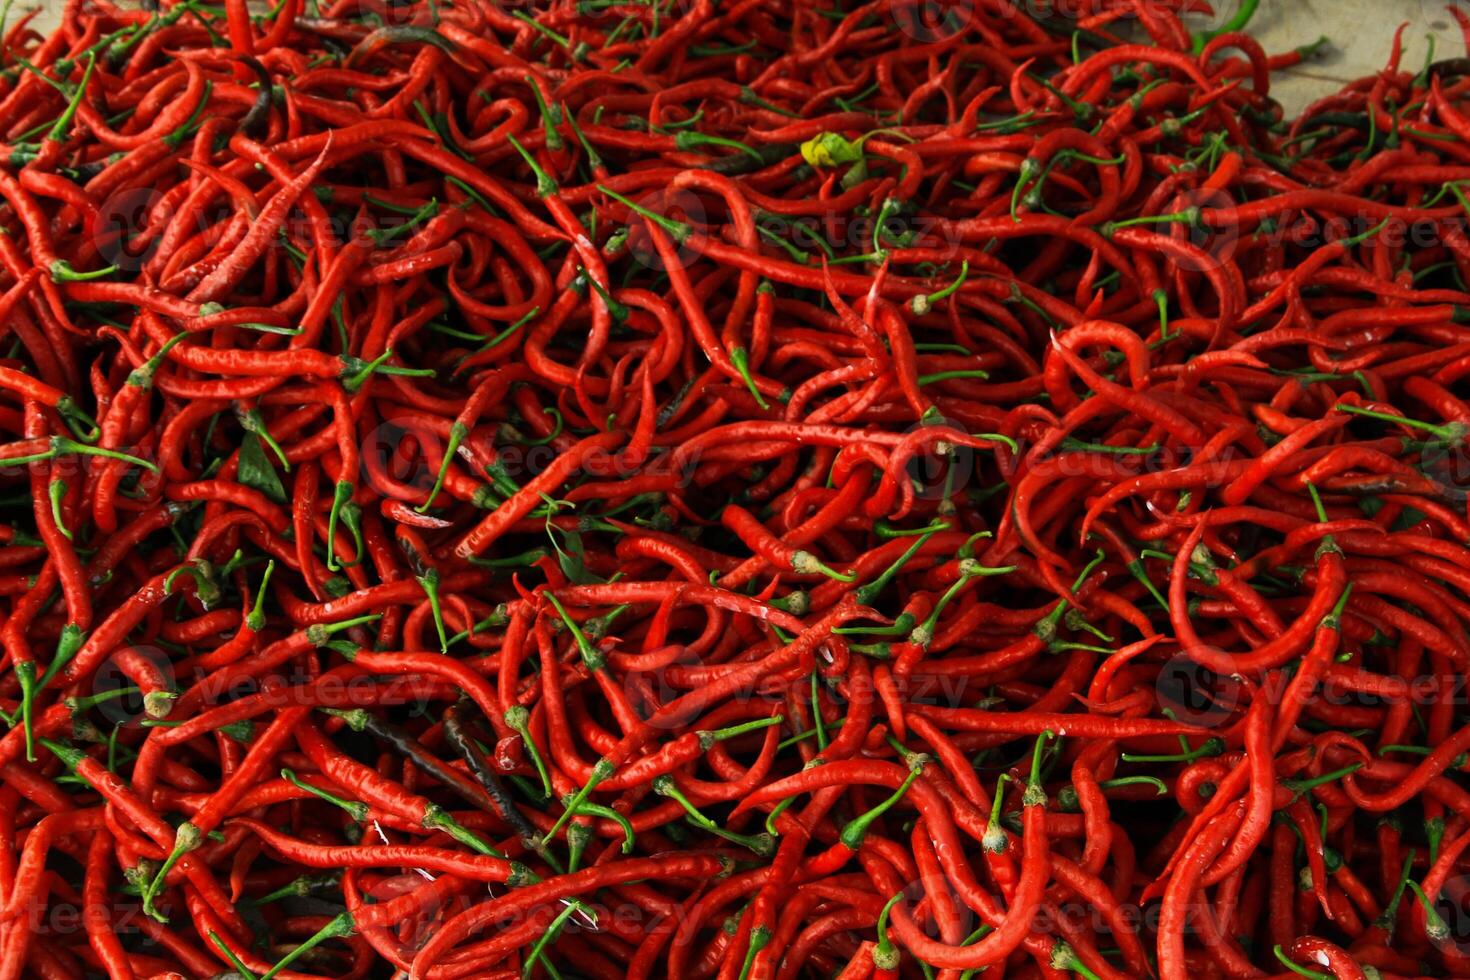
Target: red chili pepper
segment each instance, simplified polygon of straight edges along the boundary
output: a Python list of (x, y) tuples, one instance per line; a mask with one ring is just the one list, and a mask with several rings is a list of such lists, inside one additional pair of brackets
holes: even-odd
[[(15, 503), (0, 531), (0, 811), (1, 975), (371, 974), (386, 968), (417, 976), (897, 976), (919, 968), (1090, 976), (1464, 973), (1437, 906), (1463, 867), (1467, 735), (1453, 698), (1470, 653), (1470, 531), (1462, 465), (1470, 359), (1467, 82), (1444, 60), (1415, 73), (1397, 36), (1387, 69), (1285, 117), (1272, 99), (1270, 72), (1311, 52), (1268, 53), (1244, 31), (1253, 6), (1196, 39), (1184, 5), (1079, 3), (1070, 22), (992, 2), (938, 21), (744, 5), (523, 12), (451, 2), (311, 11), (290, 0), (258, 19), (235, 0), (220, 9), (68, 7), (49, 36), (24, 17), (3, 38), (0, 317), (13, 333), (0, 358), (0, 494)], [(82, 930), (22, 929), (66, 904), (85, 910)], [(337, 904), (343, 916), (297, 915), (287, 895)], [(1113, 23), (1127, 14), (1149, 41), (1120, 44)], [(145, 946), (112, 935), (135, 920)]]

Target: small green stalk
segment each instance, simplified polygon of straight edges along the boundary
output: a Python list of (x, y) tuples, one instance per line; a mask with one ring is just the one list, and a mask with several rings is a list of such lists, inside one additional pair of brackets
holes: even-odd
[(273, 891), (250, 901), (251, 906), (258, 907), (290, 897), (306, 897), (316, 889), (333, 887), (341, 882), (341, 874), (337, 872), (325, 872), (318, 874), (301, 876)]
[[(775, 827), (776, 821), (783, 812), (794, 804), (796, 797), (788, 797), (779, 801), (767, 817), (765, 824), (766, 831), (774, 837), (780, 835)], [(825, 764), (825, 760), (820, 756), (813, 758), (804, 764), (802, 771), (807, 771), (821, 765)]]
[(1159, 345), (1163, 344), (1174, 339), (1177, 335), (1169, 335), (1169, 329), (1168, 292), (1162, 289), (1153, 290), (1152, 296), (1158, 308), (1160, 324), (1160, 336)]
[(80, 81), (76, 86), (76, 90), (63, 113), (59, 116), (47, 134), (46, 139), (55, 142), (63, 142), (69, 127), (78, 110), (96, 66), (96, 54), (89, 54), (87, 66)]
[[(953, 529), (948, 521), (941, 519), (923, 527), (910, 529), (897, 527), (885, 521), (876, 521), (873, 528), (874, 534), (881, 540), (892, 540), (897, 538), (922, 536), (941, 531)], [(960, 557), (968, 557), (967, 554)]]
[(602, 283), (598, 282), (591, 274), (589, 270), (582, 268), (581, 273), (594, 292), (596, 292), (608, 310), (611, 318), (614, 322), (620, 324), (625, 322), (631, 314), (631, 309), (626, 305), (616, 300)]
[(56, 479), (51, 481), (48, 485), (48, 494), (53, 522), (62, 535), (68, 540), (73, 540), (73, 535), (65, 524), (61, 506), (68, 492), (68, 484), (63, 480)]
[(1003, 774), (997, 782), (990, 815), (981, 841), (983, 849), (992, 854), (1003, 854), (1008, 848), (1008, 838), (1001, 824), (1001, 819), (1005, 782), (1008, 777)]
[(354, 822), (360, 824), (366, 822), (370, 812), (369, 807), (362, 802), (346, 800), (303, 781), (290, 768), (281, 768), (280, 773), (281, 777), (298, 788), (347, 812)]
[[(548, 557), (551, 553), (547, 548), (540, 546), (535, 546), (517, 554), (496, 558), (488, 558), (472, 557), (468, 559), (470, 564), (480, 567), (499, 569), (514, 568), (527, 568), (544, 558)], [(495, 625), (504, 625), (502, 622)]]
[(704, 830), (713, 832), (718, 829), (718, 825), (711, 819), (702, 813), (683, 793), (678, 787), (673, 777), (666, 773), (655, 778), (652, 782), (652, 788), (656, 795), (674, 800), (685, 810), (689, 818)]
[(423, 576), (416, 576), (416, 580), (424, 591), (428, 599), (437, 634), (441, 645), (441, 653), (447, 653), (448, 647), (448, 640), (441, 605), (439, 593), (439, 574), (437, 569), (429, 568)]
[(855, 578), (855, 573), (844, 573), (836, 571), (824, 563), (814, 555), (804, 550), (796, 550), (791, 555), (791, 563), (793, 571), (798, 574), (805, 575), (820, 574), (839, 582), (852, 582)]
[(901, 213), (904, 203), (894, 198), (886, 198), (882, 203), (874, 223), (871, 242), (872, 246), (872, 254), (880, 261), (886, 259), (889, 251), (883, 246), (882, 241), (888, 219)]
[(1461, 423), (1453, 423), (1442, 425), (1351, 405), (1338, 403), (1334, 408), (1338, 411), (1430, 432), (1436, 438), (1448, 444), (1457, 444), (1463, 440), (1470, 428)]
[(765, 824), (766, 832), (773, 837), (779, 836), (779, 832), (776, 828), (776, 822), (780, 815), (790, 808), (794, 803), (794, 798), (787, 798), (779, 802), (768, 815)]
[(769, 409), (769, 405), (760, 392), (756, 385), (749, 366), (749, 354), (744, 347), (738, 346), (729, 351), (729, 357), (757, 404), (763, 411)]
[(665, 216), (659, 215), (599, 183), (598, 190), (647, 220), (657, 225), (674, 239), (676, 243), (683, 244), (693, 232), (692, 227), (685, 223), (676, 221)]
[[(539, 306), (535, 306), (521, 317), (494, 336), (485, 340), (479, 347), (475, 353), (483, 353), (494, 348), (517, 332), (529, 322), (539, 316), (541, 311)], [(462, 369), (464, 361), (474, 354), (466, 354), (456, 362), (455, 374)]]
[(1087, 980), (1100, 980), (1097, 974), (1090, 969), (1081, 961), (1073, 947), (1063, 940), (1058, 940), (1053, 947), (1050, 956), (1050, 964), (1053, 969), (1074, 972), (1079, 974)]
[(1435, 908), (1433, 900), (1426, 894), (1418, 883), (1410, 879), (1407, 886), (1415, 895), (1423, 907), (1426, 921), (1425, 928), (1425, 933), (1430, 940), (1437, 943), (1443, 942), (1450, 937), (1451, 931), (1449, 926)]
[(335, 540), (337, 527), (344, 505), (350, 501), (354, 492), (353, 484), (339, 480), (335, 485), (333, 501), (329, 513), (325, 563), (328, 570), (334, 572), (341, 571), (344, 566), (338, 564), (335, 555)]
[(940, 616), (944, 609), (970, 582), (976, 578), (1007, 574), (1016, 570), (1017, 566), (994, 568), (983, 566), (975, 559), (967, 558), (959, 562), (959, 576), (940, 598), (925, 621), (910, 633), (909, 640), (917, 645), (927, 649), (934, 636)]
[(1140, 557), (1128, 563), (1126, 567), (1136, 580), (1140, 582), (1166, 612), (1170, 609), (1169, 603), (1157, 586), (1148, 575), (1144, 560)]
[(238, 957), (217, 932), (210, 930), (209, 935), (209, 940), (216, 947), (232, 966), (234, 970), (244, 980), (258, 980), (255, 974)]
[(1026, 189), (1042, 172), (1042, 166), (1029, 156), (1022, 159), (1019, 169), (1018, 178), (1011, 197), (1009, 213), (1013, 222), (1019, 224), (1020, 216), (1018, 212), (1022, 197)]
[(896, 972), (901, 962), (901, 950), (891, 942), (888, 933), (888, 924), (890, 915), (895, 905), (903, 899), (903, 893), (899, 892), (892, 896), (885, 904), (880, 912), (876, 925), (877, 943), (871, 951), (871, 955), (875, 970)]
[[(153, 387), (157, 372), (166, 360), (169, 353), (183, 340), (189, 335), (185, 331), (173, 336), (161, 346), (159, 350), (142, 364), (130, 371), (125, 382), (128, 386), (148, 390)], [(220, 312), (225, 308), (220, 307)]]
[(212, 607), (219, 601), (221, 594), (214, 567), (208, 560), (196, 558), (174, 569), (164, 580), (164, 591), (172, 595), (175, 581), (182, 575), (189, 575), (196, 582), (196, 595), (207, 610)]
[(1429, 855), (1429, 862), (1432, 866), (1437, 862), (1441, 845), (1446, 828), (1444, 818), (1437, 816), (1424, 821), (1425, 833)]
[(253, 632), (258, 633), (264, 630), (267, 622), (264, 610), (264, 601), (269, 582), (274, 570), (274, 559), (267, 561), (260, 586), (251, 609), (246, 618), (246, 626)]
[(757, 719), (720, 729), (712, 730), (703, 730), (697, 733), (702, 745), (708, 748), (715, 742), (723, 741), (784, 723), (784, 715), (775, 715), (767, 718)]
[(562, 110), (563, 117), (568, 121), (575, 135), (586, 154), (588, 167), (594, 172), (604, 169), (604, 162), (600, 155), (586, 138), (578, 123), (574, 114), (567, 110), (567, 106), (563, 105)]
[(291, 472), (291, 466), (286, 454), (278, 442), (272, 437), (259, 411), (253, 409), (246, 411), (237, 410), (236, 415), (244, 431), (255, 434), (274, 454), (285, 472)]
[(438, 214), (439, 206), (437, 198), (432, 197), (421, 207), (407, 212), (407, 219), (389, 228), (372, 228), (367, 231), (367, 235), (377, 245), (381, 247), (399, 234), (413, 229)]
[(195, 825), (186, 821), (176, 828), (174, 846), (167, 857), (145, 889), (142, 896), (142, 907), (144, 912), (160, 922), (167, 922), (168, 918), (156, 910), (153, 903), (167, 876), (177, 862), (187, 854), (196, 849), (203, 843), (204, 836)]
[(1201, 53), (1209, 41), (1224, 34), (1240, 32), (1246, 28), (1259, 6), (1259, 0), (1243, 0), (1233, 16), (1218, 29), (1206, 31), (1193, 39), (1192, 51), (1197, 55)]
[(68, 623), (62, 628), (55, 654), (36, 686), (38, 690), (43, 689), (72, 659), (85, 643), (86, 635), (75, 623)]
[[(569, 39), (552, 29), (542, 24), (524, 11), (514, 10), (510, 12), (513, 18), (526, 24), (561, 47), (569, 49), (570, 45)], [(536, 87), (532, 83), (533, 91)], [(538, 89), (538, 102), (540, 101)]]
[(94, 443), (100, 435), (100, 429), (94, 419), (78, 405), (70, 395), (63, 395), (57, 402), (55, 408), (74, 435), (83, 443)]
[(748, 980), (756, 957), (772, 938), (770, 929), (764, 925), (760, 925), (753, 928), (750, 933), (748, 946), (738, 980)]
[(550, 798), (552, 794), (552, 786), (548, 770), (531, 734), (529, 725), (530, 713), (523, 705), (513, 705), (505, 711), (503, 718), (506, 725), (521, 737), (525, 751), (529, 754), (542, 782), (542, 796)]
[[(375, 613), (349, 619), (334, 623), (314, 624), (307, 628), (308, 639), (318, 648), (325, 648), (340, 649), (331, 638), (334, 634), (359, 626), (374, 622), (381, 619), (382, 613)], [(350, 658), (353, 653), (349, 652), (345, 654)]]
[(34, 462), (54, 459), (61, 456), (72, 455), (88, 455), (112, 459), (130, 463), (141, 467), (155, 474), (159, 472), (156, 465), (146, 460), (127, 454), (81, 443), (64, 436), (52, 436), (48, 444), (49, 448), (43, 452), (15, 457), (0, 458), (0, 467), (5, 467)]
[(562, 814), (547, 833), (542, 838), (542, 844), (549, 843), (584, 802), (597, 785), (614, 774), (614, 766), (607, 758), (599, 758), (594, 765), (586, 783), (577, 790), (570, 803), (566, 805)]
[(957, 292), (963, 285), (968, 278), (969, 268), (968, 260), (962, 260), (962, 266), (958, 277), (951, 283), (935, 293), (924, 295), (915, 295), (910, 302), (910, 309), (916, 315), (922, 316), (927, 314), (940, 302)]
[[(1155, 776), (1136, 776), (1122, 777), (1098, 783), (1098, 788), (1103, 791), (1131, 786), (1145, 785), (1153, 787), (1159, 797), (1169, 794), (1169, 787)], [(1081, 805), (1075, 787), (1068, 785), (1058, 791), (1057, 800), (1058, 809), (1068, 812), (1076, 812)]]
[(866, 835), (874, 822), (901, 800), (921, 773), (923, 766), (923, 756), (917, 760), (909, 761), (910, 772), (901, 785), (888, 797), (874, 808), (855, 818), (842, 828), (838, 839), (850, 850), (854, 852), (859, 850)]
[(703, 146), (714, 146), (734, 149), (749, 156), (758, 162), (764, 162), (760, 153), (744, 143), (724, 137), (720, 137), (691, 130), (681, 130), (674, 135), (675, 148), (679, 150), (698, 152)]
[(854, 593), (855, 600), (862, 605), (871, 605), (900, 571), (924, 546), (938, 531), (948, 529), (946, 525), (942, 527), (925, 530), (904, 553), (875, 579), (857, 588)]
[(1211, 737), (1195, 749), (1172, 755), (1153, 755), (1122, 753), (1120, 757), (1123, 761), (1130, 762), (1150, 763), (1193, 762), (1202, 758), (1213, 757), (1223, 754), (1226, 748), (1224, 741), (1217, 737)]
[(295, 961), (325, 940), (351, 935), (353, 928), (353, 919), (349, 913), (343, 912), (328, 922), (316, 933), (300, 944), (280, 960), (266, 973), (261, 976), (259, 980), (271, 980)]
[(1360, 769), (1365, 764), (1360, 762), (1308, 779), (1281, 779), (1280, 784), (1292, 792), (1294, 801), (1317, 787), (1329, 784)]
[(498, 858), (505, 858), (504, 854), (484, 841), (477, 835), (462, 825), (447, 811), (436, 805), (432, 804), (427, 807), (423, 822), (424, 828), (441, 830), (454, 839), (464, 844), (479, 853)]
[(371, 361), (364, 361), (360, 358), (347, 355), (339, 355), (339, 360), (344, 361), (344, 368), (339, 377), (339, 382), (348, 393), (355, 393), (375, 374), (403, 377), (433, 377), (436, 373), (435, 369), (417, 369), (388, 365), (386, 362), (396, 355), (391, 347)]
[(1312, 980), (1332, 980), (1331, 975), (1304, 967), (1297, 964), (1288, 957), (1279, 943), (1273, 946), (1273, 954), (1280, 962), (1292, 972)]
[(1026, 789), (1023, 795), (1023, 806), (1045, 805), (1046, 800), (1045, 794), (1041, 784), (1042, 772), (1042, 761), (1048, 741), (1056, 736), (1051, 730), (1044, 730), (1037, 738), (1033, 751), (1031, 768), (1028, 776)]
[(1384, 907), (1382, 912), (1375, 921), (1375, 925), (1384, 930), (1386, 936), (1391, 938), (1393, 930), (1397, 921), (1397, 916), (1402, 897), (1408, 885), (1416, 852), (1411, 848), (1406, 855), (1402, 865), (1399, 879), (1390, 900)]
[(990, 377), (990, 373), (982, 369), (957, 369), (918, 376), (917, 382), (921, 387), (950, 380), (986, 380)]
[[(577, 813), (609, 820), (619, 825), (625, 837), (621, 847), (622, 854), (631, 854), (636, 846), (635, 831), (631, 823), (625, 815), (613, 808), (590, 802), (585, 801), (577, 808)], [(571, 835), (571, 827), (568, 831), (569, 840)]]
[[(778, 743), (778, 750), (782, 750), (816, 736), (817, 728), (811, 728), (795, 734)], [(822, 727), (825, 732), (829, 732), (841, 728), (846, 720), (840, 718), (830, 723), (824, 723)]]
[(15, 664), (14, 671), (21, 689), (21, 717), (24, 733), (26, 761), (35, 763), (33, 714), (36, 689), (36, 666), (34, 661), (26, 660)]
[[(961, 945), (966, 946), (970, 945), (982, 938), (993, 930), (989, 925), (981, 925), (965, 938)], [(958, 980), (972, 980), (988, 967), (970, 967), (961, 973)]]
[(601, 670), (605, 666), (606, 660), (602, 653), (593, 645), (584, 632), (572, 618), (559, 600), (551, 593), (546, 591), (545, 595), (572, 636), (580, 654), (583, 664), (591, 671)]
[(552, 921), (546, 930), (537, 940), (529, 952), (522, 970), (522, 980), (529, 980), (535, 969), (536, 965), (539, 961), (550, 971), (554, 969), (549, 961), (543, 958), (546, 947), (556, 940), (568, 920), (578, 909), (577, 904), (568, 904)]
[(556, 193), (559, 189), (557, 184), (535, 160), (514, 136), (507, 136), (508, 140), (531, 169), (536, 180), (536, 192), (538, 197), (544, 198)]
[(53, 282), (60, 284), (91, 281), (103, 278), (116, 272), (119, 268), (115, 265), (87, 272), (78, 272), (66, 259), (58, 259), (53, 262), (48, 270)]
[(791, 592), (784, 596), (774, 598), (767, 601), (768, 606), (800, 617), (810, 610), (810, 596), (808, 592), (799, 589)]
[(1108, 222), (1100, 227), (1100, 233), (1105, 237), (1110, 237), (1117, 230), (1133, 227), (1154, 224), (1182, 224), (1195, 227), (1199, 222), (1201, 217), (1200, 208), (1188, 208), (1183, 211), (1159, 215), (1146, 215), (1124, 220)]

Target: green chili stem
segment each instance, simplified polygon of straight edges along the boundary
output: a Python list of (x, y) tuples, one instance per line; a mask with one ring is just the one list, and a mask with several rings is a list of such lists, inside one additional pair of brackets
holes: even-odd
[(297, 787), (325, 801), (342, 809), (349, 814), (356, 823), (362, 823), (366, 821), (370, 812), (368, 806), (361, 802), (347, 800), (304, 782), (290, 768), (281, 768), (280, 773), (281, 777)]
[(347, 936), (351, 934), (353, 929), (353, 919), (349, 913), (342, 912), (328, 922), (316, 933), (297, 946), (280, 960), (265, 974), (261, 975), (260, 980), (270, 980), (312, 949), (327, 939)]
[(860, 849), (863, 839), (873, 823), (902, 799), (922, 771), (922, 765), (911, 765), (909, 774), (898, 788), (888, 797), (872, 809), (855, 818), (842, 828), (838, 838), (848, 849), (855, 852)]

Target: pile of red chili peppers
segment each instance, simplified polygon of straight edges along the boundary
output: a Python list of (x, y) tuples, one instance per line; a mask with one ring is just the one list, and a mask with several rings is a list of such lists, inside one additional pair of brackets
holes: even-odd
[(1314, 53), (1267, 54), (1241, 29), (1256, 3), (1204, 30), (1190, 0), (923, 3), (912, 0), (278, 0), (165, 0), (150, 8), (68, 0), (49, 36), (4, 4), (0, 76), (0, 978), (941, 978), (1373, 978), (1470, 976), (1470, 60), (1390, 65), (1289, 118), (1270, 96), (1271, 73)]

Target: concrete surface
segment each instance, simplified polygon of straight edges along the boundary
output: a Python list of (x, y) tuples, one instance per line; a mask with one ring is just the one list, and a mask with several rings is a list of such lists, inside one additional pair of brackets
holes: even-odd
[[(1466, 54), (1461, 30), (1448, 9), (1452, 4), (1470, 15), (1470, 0), (1262, 0), (1249, 29), (1269, 52), (1285, 51), (1306, 44), (1325, 34), (1331, 43), (1315, 60), (1277, 76), (1271, 90), (1292, 114), (1311, 101), (1333, 91), (1343, 83), (1377, 71), (1386, 65), (1398, 25), (1408, 23), (1404, 36), (1404, 66), (1421, 67), (1428, 49), (1428, 37), (1434, 38), (1436, 60)], [(1236, 0), (1223, 0), (1221, 6), (1233, 10)]]
[[(1312, 62), (1278, 76), (1272, 90), (1291, 113), (1347, 81), (1376, 71), (1386, 63), (1395, 29), (1402, 23), (1410, 24), (1404, 35), (1405, 65), (1422, 65), (1430, 35), (1435, 38), (1437, 59), (1465, 54), (1461, 31), (1447, 9), (1454, 4), (1470, 15), (1470, 0), (1262, 0), (1249, 29), (1271, 53), (1305, 45), (1326, 34), (1332, 46)], [(61, 8), (63, 0), (14, 0), (12, 11), (39, 6), (44, 11), (38, 23), (48, 28)], [(1229, 18), (1241, 0), (1215, 0), (1219, 13), (1212, 17), (1195, 17), (1197, 25), (1214, 26)], [(1045, 0), (1016, 0), (1045, 7)]]

